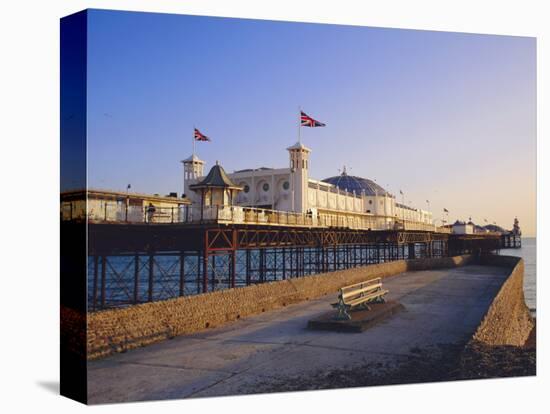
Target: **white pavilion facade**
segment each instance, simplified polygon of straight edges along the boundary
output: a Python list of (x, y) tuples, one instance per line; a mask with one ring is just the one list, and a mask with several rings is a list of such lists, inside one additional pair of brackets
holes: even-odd
[(193, 190), (205, 179), (204, 167), (206, 163), (194, 155), (183, 161), (184, 194), (191, 202), (191, 219), (204, 219), (213, 214), (219, 219), (235, 222), (246, 219), (247, 215), (256, 217), (260, 221), (277, 223), (282, 220), (295, 220), (296, 224), (345, 227), (367, 229), (401, 229), (435, 231), (431, 211), (411, 207), (397, 202), (396, 197), (374, 182), (369, 179), (348, 175), (345, 169), (340, 175), (321, 180), (311, 178), (309, 174), (311, 150), (300, 142), (288, 147), (289, 165), (282, 168), (268, 168), (248, 169), (227, 173), (222, 169), (227, 186), (239, 190), (231, 200), (231, 204), (221, 203), (204, 207), (204, 194)]

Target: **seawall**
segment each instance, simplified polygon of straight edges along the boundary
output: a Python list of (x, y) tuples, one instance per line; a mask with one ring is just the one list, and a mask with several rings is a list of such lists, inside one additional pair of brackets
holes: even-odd
[(532, 375), (536, 375), (536, 339), (533, 335), (535, 323), (525, 302), (523, 289), (524, 267), (523, 259), (511, 256), (488, 256), (480, 258), (480, 263), (495, 266), (502, 266), (510, 269), (510, 274), (495, 297), (480, 324), (460, 355), (459, 368), (459, 379), (476, 378), (488, 378)]
[(481, 264), (510, 268), (511, 273), (494, 299), (484, 318), (471, 339), (489, 346), (504, 345), (523, 346), (532, 330), (534, 323), (524, 299), (523, 285), (524, 273), (524, 262), (521, 258), (510, 256), (487, 256), (480, 259)]
[(457, 257), (390, 262), (298, 278), (218, 291), (199, 295), (137, 305), (126, 308), (102, 311), (88, 314), (87, 350), (89, 359), (95, 359), (154, 343), (180, 335), (198, 332), (230, 322), (251, 315), (335, 293), (340, 287), (379, 277), (383, 278), (410, 270), (422, 270), (466, 265), (474, 259), (470, 256), (457, 256)]

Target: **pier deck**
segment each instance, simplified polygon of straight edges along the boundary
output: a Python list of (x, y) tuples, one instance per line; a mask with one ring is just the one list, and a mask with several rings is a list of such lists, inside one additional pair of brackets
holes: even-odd
[(89, 402), (95, 403), (256, 393), (268, 390), (275, 391), (289, 380), (300, 379), (306, 389), (309, 376), (341, 368), (357, 368), (365, 365), (374, 366), (381, 364), (385, 370), (397, 369), (409, 359), (418, 357), (418, 349), (438, 349), (436, 345), (463, 343), (473, 333), (508, 273), (506, 268), (473, 265), (459, 268), (404, 273), (384, 279), (384, 286), (389, 289), (388, 300), (399, 300), (406, 309), (392, 318), (360, 334), (348, 334), (307, 330), (306, 326), (309, 319), (327, 311), (336, 294), (254, 316), (198, 334), (179, 337), (171, 340), (88, 364)]

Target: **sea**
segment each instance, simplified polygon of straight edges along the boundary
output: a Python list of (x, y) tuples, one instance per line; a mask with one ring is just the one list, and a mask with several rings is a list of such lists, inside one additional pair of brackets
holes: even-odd
[(523, 258), (525, 266), (524, 281), (524, 294), (526, 303), (530, 310), (532, 315), (536, 317), (536, 238), (532, 237), (533, 238), (522, 237), (522, 247), (519, 249), (502, 249), (500, 252), (501, 255), (517, 256)]

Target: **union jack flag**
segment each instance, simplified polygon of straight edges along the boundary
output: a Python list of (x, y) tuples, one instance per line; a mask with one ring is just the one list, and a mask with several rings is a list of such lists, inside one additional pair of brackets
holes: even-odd
[(326, 126), (325, 124), (318, 121), (312, 118), (306, 114), (302, 111), (301, 112), (301, 126), (312, 127), (322, 127)]
[(210, 138), (203, 134), (196, 128), (194, 130), (194, 139), (197, 141), (210, 141)]

